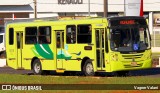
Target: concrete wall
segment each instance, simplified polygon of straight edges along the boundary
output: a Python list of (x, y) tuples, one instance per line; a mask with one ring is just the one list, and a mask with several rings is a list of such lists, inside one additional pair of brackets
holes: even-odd
[[(84, 2), (81, 4), (58, 4), (58, 0), (37, 0), (37, 6), (38, 10), (36, 11), (41, 12), (88, 12), (88, 2), (89, 0), (82, 0)], [(109, 12), (123, 12), (124, 10), (124, 0), (108, 0), (109, 9), (108, 7)], [(159, 0), (143, 0), (144, 2), (144, 11), (159, 11), (160, 7), (160, 3)], [(33, 0), (1, 0), (0, 6), (1, 5), (28, 5), (32, 6), (33, 9), (34, 7)], [(103, 1), (105, 0), (90, 0), (90, 9), (91, 12), (103, 12)], [(82, 1), (80, 0), (78, 0), (80, 1)]]

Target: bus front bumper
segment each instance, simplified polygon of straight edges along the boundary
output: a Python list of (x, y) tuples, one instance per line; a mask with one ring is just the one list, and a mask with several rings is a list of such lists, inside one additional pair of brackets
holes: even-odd
[(147, 60), (146, 60), (138, 62), (121, 62), (119, 61), (111, 62), (111, 71), (109, 72), (120, 71), (133, 70), (137, 70), (151, 68), (152, 66), (152, 61), (153, 60), (149, 59)]

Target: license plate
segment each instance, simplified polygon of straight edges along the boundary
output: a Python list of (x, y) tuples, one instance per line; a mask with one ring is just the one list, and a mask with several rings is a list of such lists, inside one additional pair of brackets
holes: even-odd
[(137, 62), (131, 62), (132, 67), (133, 66), (137, 66)]

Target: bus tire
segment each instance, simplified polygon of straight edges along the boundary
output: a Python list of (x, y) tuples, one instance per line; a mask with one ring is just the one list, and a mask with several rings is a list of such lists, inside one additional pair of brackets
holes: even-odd
[(32, 69), (35, 75), (42, 75), (42, 67), (39, 59), (35, 59), (33, 63), (33, 65)]
[(93, 65), (91, 60), (89, 59), (87, 59), (84, 64), (83, 67), (83, 72), (85, 76), (94, 76), (95, 74)]

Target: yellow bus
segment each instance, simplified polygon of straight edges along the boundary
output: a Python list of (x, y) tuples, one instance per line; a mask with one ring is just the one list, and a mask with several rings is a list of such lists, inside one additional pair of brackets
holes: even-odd
[(145, 18), (141, 17), (111, 17), (107, 18), (83, 18), (83, 19), (49, 20), (48, 21), (42, 20), (27, 22), (18, 22), (8, 23), (6, 27), (6, 47), (7, 61), (7, 65), (15, 69), (23, 69), (32, 70), (36, 74), (42, 74), (46, 71), (55, 71), (59, 73), (62, 73), (66, 71), (81, 71), (87, 76), (91, 76), (95, 75), (95, 72), (119, 72), (123, 73), (130, 70), (138, 70), (142, 69), (151, 68), (151, 39), (147, 24)]

